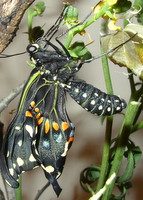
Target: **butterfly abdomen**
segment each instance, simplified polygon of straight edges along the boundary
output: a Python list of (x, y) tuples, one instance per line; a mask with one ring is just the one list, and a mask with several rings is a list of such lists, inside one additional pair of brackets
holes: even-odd
[(74, 80), (73, 80), (68, 83), (68, 88), (67, 90), (72, 98), (80, 105), (86, 110), (94, 114), (101, 115), (99, 116), (112, 115), (121, 112), (125, 107), (126, 109), (126, 103), (124, 99), (122, 99), (115, 95), (110, 95), (105, 93), (91, 85), (86, 83), (86, 82)]

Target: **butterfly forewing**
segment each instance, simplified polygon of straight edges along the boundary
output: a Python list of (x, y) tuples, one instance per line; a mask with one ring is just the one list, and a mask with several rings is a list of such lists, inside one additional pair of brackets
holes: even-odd
[(23, 92), (21, 99), (22, 105), (20, 104), (16, 115), (14, 119), (9, 126), (7, 134), (5, 140), (5, 146), (3, 150), (6, 158), (6, 164), (5, 168), (8, 168), (9, 174), (9, 180), (5, 174), (4, 177), (7, 181), (12, 187), (17, 187), (18, 185), (17, 179), (19, 174), (23, 173), (22, 172), (30, 170), (40, 165), (41, 165), (44, 170), (46, 175), (56, 191), (57, 194), (59, 194), (61, 189), (56, 181), (56, 178), (59, 177), (62, 172), (65, 159), (67, 152), (73, 140), (73, 136), (74, 126), (70, 121), (67, 115), (65, 107), (65, 92), (62, 87), (61, 88), (57, 82), (49, 81), (51, 79), (51, 75), (48, 76), (46, 72), (41, 70), (37, 77), (37, 71), (34, 70), (35, 73), (32, 72)]

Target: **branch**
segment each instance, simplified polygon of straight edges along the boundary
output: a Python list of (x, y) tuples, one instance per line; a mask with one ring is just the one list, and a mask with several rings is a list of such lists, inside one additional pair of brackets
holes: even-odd
[(15, 36), (18, 29), (19, 24), (22, 18), (25, 11), (35, 0), (0, 0), (0, 37), (0, 52), (2, 52), (9, 44)]
[(34, 200), (38, 200), (45, 190), (49, 187), (50, 183), (49, 181), (41, 190), (39, 190)]
[(5, 200), (4, 194), (3, 193), (1, 189), (0, 190), (0, 200)]
[(0, 113), (4, 110), (15, 97), (20, 93), (24, 86), (25, 82), (25, 80), (23, 83), (16, 87), (16, 89), (12, 90), (8, 96), (2, 99), (1, 98), (0, 105)]

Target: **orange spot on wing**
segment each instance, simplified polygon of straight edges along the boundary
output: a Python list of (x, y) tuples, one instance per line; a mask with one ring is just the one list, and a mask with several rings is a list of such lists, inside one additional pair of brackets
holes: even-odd
[(30, 105), (31, 105), (32, 109), (35, 105), (35, 102), (33, 100)]
[(45, 123), (45, 133), (47, 134), (49, 132), (50, 126), (48, 118)]
[(43, 121), (43, 117), (41, 117), (38, 121), (38, 125), (40, 125)]
[(69, 124), (66, 122), (62, 122), (62, 127), (63, 131), (67, 130), (69, 128)]
[(39, 112), (39, 108), (35, 108), (35, 112)]
[(59, 126), (58, 123), (54, 122), (53, 121), (52, 127), (53, 125), (54, 130), (58, 131), (59, 130)]
[(70, 137), (68, 141), (68, 143), (69, 143), (73, 142), (74, 138), (75, 137)]
[(33, 117), (32, 113), (30, 111), (26, 111), (25, 114), (26, 117)]
[(39, 112), (36, 116), (36, 119), (38, 119), (41, 115)]

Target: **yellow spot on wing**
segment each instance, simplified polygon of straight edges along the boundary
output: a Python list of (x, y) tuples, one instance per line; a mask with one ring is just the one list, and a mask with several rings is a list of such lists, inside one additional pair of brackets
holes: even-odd
[(38, 125), (40, 125), (43, 121), (43, 117), (41, 117), (38, 121)]
[(35, 112), (39, 112), (39, 108), (35, 108)]
[(50, 164), (49, 166), (45, 167), (46, 171), (49, 173), (54, 172), (54, 166), (53, 168)]
[(30, 105), (31, 105), (32, 109), (35, 105), (35, 102), (33, 100)]
[(54, 129), (54, 130), (58, 131), (59, 130), (59, 126), (58, 123), (54, 122), (53, 121), (53, 125), (52, 125)]
[(66, 122), (62, 122), (62, 127), (63, 131), (67, 130), (69, 128), (69, 124)]
[(70, 137), (68, 141), (68, 143), (69, 143), (73, 142), (74, 138), (75, 137)]
[(47, 134), (49, 132), (50, 126), (48, 118), (45, 123), (45, 133)]
[(36, 119), (38, 119), (41, 115), (39, 112), (36, 116)]
[(32, 113), (30, 111), (26, 111), (25, 114), (26, 117), (33, 117)]

